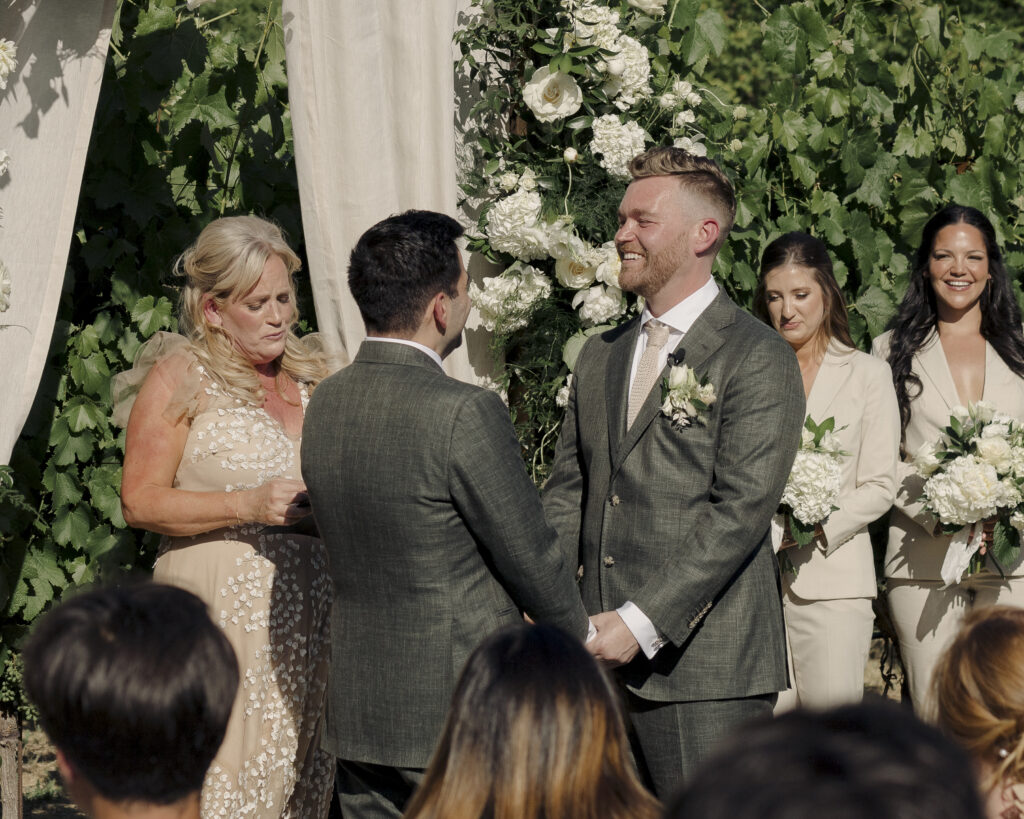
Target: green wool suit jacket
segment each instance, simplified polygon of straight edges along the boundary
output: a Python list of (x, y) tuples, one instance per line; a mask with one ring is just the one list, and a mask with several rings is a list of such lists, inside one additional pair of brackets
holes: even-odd
[(629, 431), (626, 425), (630, 367), (640, 327), (639, 318), (588, 340), (577, 359), (567, 412), (559, 438), (552, 475), (544, 491), (544, 506), (570, 562), (583, 565), (582, 594), (589, 613), (616, 609), (628, 600), (638, 606), (669, 641), (650, 661), (641, 653), (618, 671), (629, 690), (651, 701), (681, 702), (753, 696), (781, 690), (787, 682), (785, 638), (777, 564), (770, 544), (769, 527), (794, 459), (804, 418), (804, 396), (798, 363), (789, 345), (771, 328), (738, 309), (722, 290), (684, 337), (673, 354), (713, 384), (717, 396), (705, 421), (679, 430), (661, 410), (662, 390), (656, 384)]
[(522, 611), (585, 638), (588, 622), (575, 582), (576, 565), (565, 563), (554, 531), (545, 521), (538, 492), (527, 475), (506, 406), (496, 393), (449, 378), (425, 353), (410, 346), (366, 340), (351, 365), (324, 380), (315, 390), (303, 422), (302, 467), (317, 524), (329, 552), (334, 591), (332, 622), (332, 660), (324, 747), (341, 759), (407, 768), (425, 768), (442, 728), (456, 680), (471, 651), (487, 636), (504, 625), (522, 622)]

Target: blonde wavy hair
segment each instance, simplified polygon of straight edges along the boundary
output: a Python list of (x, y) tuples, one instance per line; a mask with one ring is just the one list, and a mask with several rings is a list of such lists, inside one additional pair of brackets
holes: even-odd
[(973, 611), (965, 619), (963, 628), (945, 652), (936, 668), (932, 682), (937, 722), (941, 729), (956, 740), (984, 765), (985, 775), (981, 784), (986, 791), (1024, 782), (1024, 609), (1005, 606), (994, 606)]
[(174, 270), (185, 278), (179, 304), (179, 323), (182, 333), (191, 341), (197, 357), (209, 373), (230, 395), (260, 405), (266, 397), (254, 367), (237, 349), (230, 334), (222, 328), (208, 323), (203, 310), (204, 300), (208, 294), (218, 308), (242, 298), (255, 287), (269, 258), (276, 254), (287, 268), (293, 311), (280, 364), (280, 371), (294, 380), (313, 387), (328, 374), (322, 356), (308, 348), (294, 332), (299, 316), (295, 306), (294, 273), (302, 266), (299, 258), (287, 244), (279, 227), (271, 222), (257, 216), (233, 216), (216, 219), (203, 230), (196, 241), (176, 261)]

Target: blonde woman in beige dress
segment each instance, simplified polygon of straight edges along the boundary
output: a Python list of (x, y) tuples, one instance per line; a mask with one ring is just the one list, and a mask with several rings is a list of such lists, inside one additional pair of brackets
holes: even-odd
[(325, 551), (314, 530), (300, 470), (299, 453), (304, 410), (311, 391), (326, 372), (321, 359), (292, 333), (297, 318), (292, 277), (300, 262), (275, 225), (253, 216), (220, 218), (209, 225), (178, 262), (186, 279), (179, 312), (183, 335), (160, 333), (142, 347), (132, 370), (117, 377), (114, 384), (115, 420), (127, 424), (122, 493), (123, 513), (128, 524), (163, 534), (154, 579), (188, 589), (205, 600), (236, 652), (242, 676), (227, 733), (205, 781), (202, 796), (203, 817), (325, 817), (333, 780), (333, 758), (319, 749), (329, 655), (330, 586)]

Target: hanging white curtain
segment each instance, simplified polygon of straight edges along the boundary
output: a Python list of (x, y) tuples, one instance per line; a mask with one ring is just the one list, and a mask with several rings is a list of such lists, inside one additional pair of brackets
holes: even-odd
[[(452, 41), (458, 14), (469, 0), (433, 0), (424, 3), (399, 0), (284, 0), (283, 13), (290, 101), (305, 239), (318, 322), (326, 347), (338, 365), (350, 361), (365, 334), (361, 317), (347, 286), (348, 255), (363, 231), (387, 216), (412, 208), (444, 212), (458, 219), (453, 62), (457, 53)], [(475, 380), (465, 346), (446, 360), (448, 373), (468, 381)], [(474, 344), (473, 357), (482, 373), (487, 371), (485, 344)]]
[(115, 0), (5, 0), (0, 6), (0, 36), (17, 44), (17, 65), (0, 94), (0, 148), (10, 155), (9, 173), (0, 177), (0, 258), (11, 277), (10, 308), (0, 314), (0, 382), (3, 398), (0, 402), (0, 463), (7, 463), (34, 399), (51, 339), (66, 266), (79, 192), (110, 36)]

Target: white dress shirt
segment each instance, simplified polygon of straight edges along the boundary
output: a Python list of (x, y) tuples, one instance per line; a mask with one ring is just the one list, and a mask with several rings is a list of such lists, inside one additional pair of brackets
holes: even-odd
[[(646, 306), (641, 315), (641, 327), (653, 317), (669, 327), (670, 331), (668, 341), (659, 353), (659, 371), (665, 368), (669, 356), (706, 308), (711, 304), (718, 295), (719, 289), (713, 278), (709, 278), (703, 286), (660, 316), (654, 317)], [(648, 659), (652, 658), (667, 642), (648, 617), (632, 601), (627, 601), (616, 610)], [(631, 389), (639, 362), (647, 343), (647, 334), (640, 331), (634, 352), (629, 376)]]

